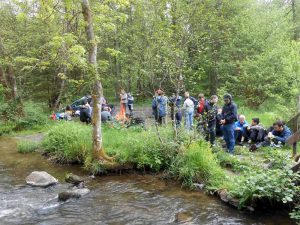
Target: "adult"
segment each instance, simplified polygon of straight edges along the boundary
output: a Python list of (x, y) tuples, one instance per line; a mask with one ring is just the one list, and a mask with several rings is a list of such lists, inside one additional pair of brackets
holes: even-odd
[(222, 109), (222, 119), (220, 122), (223, 126), (223, 131), (224, 139), (226, 143), (227, 151), (231, 154), (235, 153), (234, 152), (234, 148), (235, 144), (234, 133), (235, 122), (237, 121), (237, 107), (235, 103), (233, 103), (233, 100), (231, 95), (229, 94), (225, 94), (223, 98), (224, 100), (224, 105)]
[(242, 140), (243, 134), (245, 127), (249, 126), (248, 125), (248, 122), (245, 120), (245, 116), (244, 115), (240, 115), (238, 121), (235, 122), (235, 128), (234, 132), (235, 138), (235, 143), (240, 143)]
[(128, 93), (128, 103), (127, 103), (130, 114), (131, 116), (133, 111), (133, 106), (134, 98), (131, 93)]
[(185, 100), (182, 108), (184, 113), (185, 121), (185, 127), (187, 130), (191, 130), (193, 125), (194, 106), (194, 104), (192, 100), (190, 98), (189, 92), (184, 92)]
[(110, 111), (112, 110), (108, 107), (104, 107), (102, 112), (101, 113), (101, 121), (104, 123), (108, 122), (106, 121), (110, 121), (112, 120), (112, 116)]
[(162, 125), (166, 120), (165, 121), (166, 113), (166, 108), (167, 102), (166, 102), (164, 97), (162, 96), (163, 94), (162, 90), (157, 90), (155, 94), (155, 97), (153, 98), (152, 105), (153, 114), (155, 118), (155, 121), (160, 125)]
[(92, 117), (91, 119), (92, 109), (87, 100), (88, 99), (84, 99), (82, 105), (80, 105), (80, 120), (81, 122), (85, 122), (87, 124), (91, 123)]
[(210, 101), (205, 104), (203, 112), (204, 118), (207, 124), (206, 132), (206, 141), (210, 141), (211, 145), (213, 146), (215, 145), (216, 129), (216, 123), (217, 111), (217, 107), (216, 105), (218, 101), (218, 97), (216, 95), (212, 95), (210, 99)]
[(169, 97), (168, 103), (169, 101), (170, 111), (170, 116), (172, 121), (176, 120), (175, 119), (175, 116), (179, 109), (180, 109), (181, 101), (182, 97), (177, 94), (173, 93), (171, 97), (170, 99)]
[(267, 136), (264, 139), (264, 141), (258, 144), (255, 144), (251, 145), (250, 150), (255, 150), (260, 147), (264, 147), (268, 146), (275, 147), (280, 147), (285, 144), (287, 140), (292, 134), (291, 130), (284, 124), (284, 122), (279, 120), (273, 124), (273, 130), (269, 132)]
[(243, 129), (243, 134), (242, 141), (248, 141), (248, 143), (256, 143), (263, 142), (266, 135), (266, 133), (265, 129), (261, 123), (260, 125), (260, 119), (258, 118), (252, 118), (252, 120), (250, 126), (245, 127), (244, 131)]
[(204, 94), (200, 93), (198, 96), (198, 100), (197, 111), (198, 116), (200, 114), (203, 114), (205, 105), (205, 99)]
[(123, 88), (120, 93), (120, 111), (116, 117), (117, 120), (122, 121), (126, 120), (126, 115), (125, 117), (127, 104), (128, 102), (128, 98), (127, 94)]

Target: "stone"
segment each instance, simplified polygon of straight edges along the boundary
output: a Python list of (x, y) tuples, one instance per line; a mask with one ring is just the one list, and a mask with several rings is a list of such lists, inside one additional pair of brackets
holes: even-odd
[(73, 198), (77, 199), (89, 193), (90, 191), (89, 189), (85, 188), (80, 188), (82, 189), (78, 189), (70, 190), (59, 193), (58, 198), (59, 201), (66, 201), (70, 199), (75, 199)]
[(58, 180), (51, 175), (44, 171), (35, 171), (30, 174), (30, 175), (26, 177), (26, 184), (31, 185), (29, 186), (40, 187), (46, 187), (57, 184), (58, 182)]
[(187, 212), (180, 212), (176, 214), (175, 217), (175, 222), (180, 223), (190, 222), (193, 218), (192, 214), (191, 214)]
[(78, 185), (83, 182), (84, 182), (84, 179), (83, 178), (71, 173), (70, 173), (66, 175), (65, 180), (67, 183), (72, 183), (70, 184)]

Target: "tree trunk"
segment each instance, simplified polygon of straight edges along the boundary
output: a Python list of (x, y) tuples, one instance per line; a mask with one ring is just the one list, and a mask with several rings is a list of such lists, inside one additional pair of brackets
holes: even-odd
[(92, 21), (92, 15), (91, 10), (89, 4), (89, 0), (82, 0), (82, 4), (83, 16), (86, 23), (85, 26), (86, 33), (89, 44), (89, 50), (88, 48), (89, 55), (88, 60), (90, 69), (90, 73), (91, 73), (94, 80), (93, 91), (92, 95), (93, 103), (93, 114), (92, 118), (93, 132), (93, 149), (94, 157), (101, 160), (106, 161), (111, 161), (112, 159), (105, 154), (103, 148), (102, 138), (101, 123), (101, 110), (100, 99), (103, 94), (103, 89), (100, 80), (97, 68), (97, 44), (94, 33)]

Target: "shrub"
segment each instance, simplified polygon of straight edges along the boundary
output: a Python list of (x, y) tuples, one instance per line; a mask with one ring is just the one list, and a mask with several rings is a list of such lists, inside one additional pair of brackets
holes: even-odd
[(19, 153), (28, 153), (36, 151), (40, 146), (40, 143), (33, 141), (26, 140), (22, 140), (17, 143), (17, 149)]
[(186, 149), (183, 147), (180, 153), (177, 155), (175, 160), (170, 171), (172, 174), (182, 180), (185, 185), (191, 186), (195, 183), (204, 183), (212, 188), (219, 188), (225, 182), (226, 178), (225, 174), (221, 168), (219, 164), (208, 143), (202, 140), (193, 143)]
[(83, 163), (86, 157), (91, 153), (92, 145), (91, 131), (91, 127), (80, 123), (70, 122), (61, 121), (61, 122), (54, 126), (50, 130), (43, 141), (42, 145), (45, 151), (56, 157), (59, 161), (69, 163)]
[(296, 196), (299, 188), (295, 184), (299, 179), (299, 175), (294, 173), (290, 170), (279, 169), (269, 170), (264, 170), (260, 169), (262, 170), (251, 171), (244, 177), (239, 177), (234, 188), (229, 192), (234, 196), (240, 199), (240, 207), (250, 205), (256, 201), (262, 199), (266, 199), (272, 202), (281, 202), (283, 203), (292, 202), (294, 197)]

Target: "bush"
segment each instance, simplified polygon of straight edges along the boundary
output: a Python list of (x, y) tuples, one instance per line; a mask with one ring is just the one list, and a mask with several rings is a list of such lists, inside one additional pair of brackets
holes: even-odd
[(46, 114), (44, 113), (42, 105), (37, 104), (32, 102), (26, 102), (25, 104), (25, 108), (24, 108), (26, 115), (24, 118), (15, 118), (14, 123), (15, 121), (15, 125), (13, 129), (13, 130), (18, 131), (24, 130), (27, 129), (32, 129), (38, 126), (44, 126), (48, 123), (48, 119)]
[(240, 199), (240, 207), (250, 205), (261, 199), (266, 200), (270, 202), (281, 202), (283, 203), (292, 202), (297, 195), (299, 187), (295, 185), (299, 180), (299, 175), (294, 173), (290, 170), (282, 169), (266, 170), (262, 170), (251, 171), (246, 174), (246, 177), (240, 177), (236, 182), (235, 188), (229, 192), (234, 196)]
[(22, 140), (17, 143), (17, 149), (19, 153), (30, 153), (36, 151), (40, 146), (41, 145), (37, 142), (26, 140)]
[(212, 188), (220, 188), (225, 181), (226, 181), (226, 177), (210, 147), (208, 143), (202, 140), (197, 142), (192, 143), (187, 149), (183, 148), (179, 154), (177, 155), (170, 172), (175, 176), (182, 180), (184, 184), (189, 186), (193, 186), (193, 183), (204, 183)]
[(154, 130), (150, 130), (146, 131), (137, 129), (104, 129), (104, 147), (107, 153), (115, 155), (117, 160), (120, 164), (124, 164), (129, 163), (134, 165), (140, 169), (146, 169), (148, 168), (154, 171), (158, 171), (167, 168), (170, 163), (171, 159), (176, 152), (177, 147), (178, 148), (177, 144), (170, 141), (170, 133), (168, 129), (161, 129), (161, 135), (165, 142), (163, 144), (159, 141), (157, 136)]
[(89, 126), (79, 123), (62, 121), (50, 129), (42, 143), (44, 150), (51, 155), (55, 156), (60, 162), (69, 163), (83, 163), (88, 155), (91, 154), (92, 144), (92, 138), (91, 134), (92, 128)]

